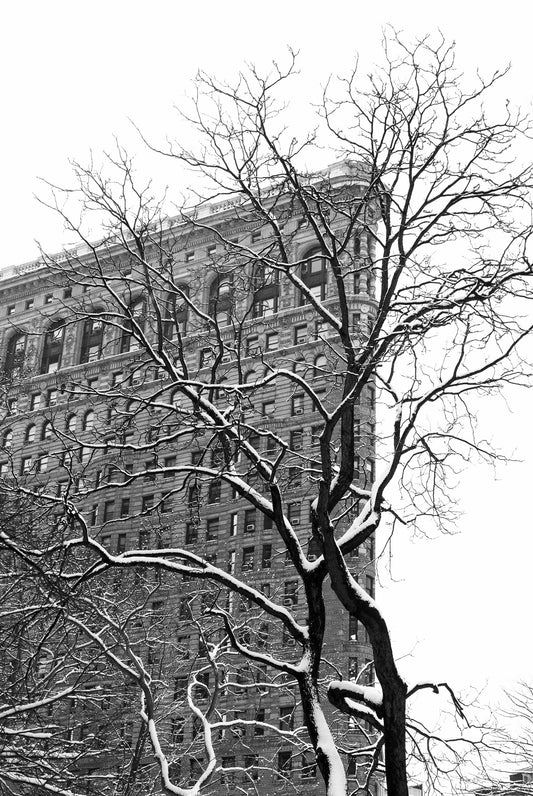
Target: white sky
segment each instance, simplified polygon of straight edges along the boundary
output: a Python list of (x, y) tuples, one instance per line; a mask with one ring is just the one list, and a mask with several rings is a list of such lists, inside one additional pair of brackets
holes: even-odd
[[(112, 144), (114, 134), (134, 153), (143, 149), (127, 118), (131, 117), (150, 136), (172, 135), (174, 120), (172, 105), (179, 103), (198, 67), (228, 77), (245, 59), (264, 65), (272, 58), (282, 58), (287, 44), (300, 51), (301, 95), (294, 98), (294, 107), (302, 110), (331, 72), (344, 71), (358, 49), (366, 60), (378, 60), (381, 29), (388, 22), (410, 34), (424, 34), (440, 28), (448, 39), (456, 39), (459, 62), (466, 72), (478, 69), (490, 71), (511, 61), (514, 69), (506, 87), (510, 99), (529, 109), (532, 100), (530, 4), (519, 0), (495, 3), (466, 0), (431, 4), (427, 2), (385, 2), (273, 0), (262, 4), (235, 0), (217, 2), (94, 0), (90, 3), (28, 0), (3, 4), (1, 58), (3, 122), (0, 127), (2, 249), (0, 268), (37, 257), (36, 238), (51, 250), (60, 248), (63, 235), (56, 219), (32, 198), (40, 191), (38, 176), (62, 183), (68, 180), (68, 157), (85, 160), (90, 149), (97, 153)], [(533, 548), (527, 498), (531, 465), (532, 436), (526, 395), (515, 393), (507, 399), (515, 414), (508, 414), (499, 406), (483, 408), (483, 419), (501, 447), (515, 453), (524, 462), (500, 467), (496, 483), (489, 469), (467, 471), (457, 498), (465, 513), (453, 538), (397, 545), (393, 571), (398, 580), (381, 597), (389, 611), (399, 653), (413, 652), (403, 663), (409, 676), (446, 678), (459, 687), (506, 682), (531, 676), (531, 625), (529, 617), (533, 589), (530, 574)], [(178, 194), (177, 174), (165, 163), (158, 175)]]

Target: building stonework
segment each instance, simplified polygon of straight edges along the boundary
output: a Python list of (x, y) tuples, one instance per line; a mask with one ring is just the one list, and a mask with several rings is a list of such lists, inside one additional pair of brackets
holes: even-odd
[[(291, 609), (299, 620), (306, 622), (306, 608), (297, 577), (273, 523), (221, 480), (202, 474), (201, 467), (217, 468), (221, 450), (202, 430), (195, 433), (194, 418), (164, 366), (137, 341), (135, 324), (150, 337), (146, 296), (122, 254), (109, 249), (108, 278), (127, 291), (125, 322), (112, 319), (88, 253), (80, 250), (63, 259), (14, 269), (0, 281), (0, 343), (4, 373), (0, 477), (32, 485), (40, 479), (52, 494), (74, 496), (72, 474), (91, 536), (115, 555), (131, 549), (183, 547), (239, 577)], [(218, 205), (202, 217), (209, 230), (168, 223), (165, 249), (174, 252), (172, 283), (176, 288), (170, 311), (161, 321), (170, 344), (187, 365), (189, 381), (210, 385), (214, 402), (223, 410), (236, 398), (229, 386), (237, 362), (246, 385), (267, 377), (276, 368), (290, 369), (308, 383), (326, 408), (338, 399), (339, 349), (312, 304), (301, 301), (297, 288), (283, 277), (269, 281), (256, 277), (246, 252), (268, 251), (269, 231), (240, 216), (233, 206)], [(294, 639), (238, 601), (190, 578), (147, 572), (142, 583), (120, 572), (108, 575), (108, 586), (134, 600), (137, 586), (151, 595), (132, 631), (166, 688), (168, 742), (175, 746), (172, 774), (183, 784), (205, 766), (205, 752), (195, 746), (195, 728), (189, 716), (171, 706), (182, 681), (195, 673), (198, 704), (203, 706), (213, 687), (202, 647), (220, 636), (220, 622), (208, 614), (210, 605), (231, 613), (241, 637), (290, 660), (296, 653)], [(311, 562), (319, 555), (310, 533), (310, 502), (316, 495), (316, 480), (309, 468), (320, 435), (321, 419), (310, 393), (290, 382), (268, 382), (244, 395), (240, 409), (245, 438), (268, 456), (270, 440), (278, 437), (290, 446), (279, 473), (287, 500), (286, 512)], [(311, 756), (252, 725), (222, 736), (221, 762), (228, 771), (215, 776), (207, 792), (241, 791), (269, 794), (281, 788), (302, 793), (321, 792), (323, 786)], [(220, 703), (220, 715), (262, 720), (286, 730), (303, 725), (298, 696), (290, 681), (261, 695), (261, 677), (273, 678), (261, 665), (235, 664), (227, 651), (226, 676), (235, 680)], [(361, 682), (373, 682), (372, 652), (363, 628), (343, 611), (326, 585), (325, 677), (334, 669)], [(330, 274), (313, 241), (313, 231), (290, 213), (284, 221), (295, 261), (304, 263), (300, 275), (315, 297), (334, 310), (335, 298), (328, 298)], [(376, 311), (372, 270), (363, 268), (373, 255), (371, 235), (354, 241), (354, 259), (362, 268), (346, 278), (353, 328), (364, 338), (367, 320)], [(374, 479), (374, 391), (369, 387), (360, 398), (357, 412), (356, 477), (367, 488)], [(374, 593), (374, 538), (350, 554), (350, 568), (371, 597)], [(339, 717), (335, 732), (346, 747), (361, 745), (372, 729)], [(134, 748), (140, 735), (137, 711), (127, 702), (121, 742)], [(187, 298), (203, 307), (207, 316), (216, 319), (220, 338), (214, 346), (213, 333), (188, 307)], [(247, 278), (242, 280), (221, 237), (240, 246)], [(168, 266), (161, 261), (161, 248), (146, 257), (154, 273)], [(200, 468), (200, 476), (185, 478), (178, 468), (192, 463)], [(108, 765), (105, 755), (92, 761), (93, 771)], [(154, 627), (167, 646), (149, 643)], [(243, 469), (252, 486), (258, 482), (251, 468)], [(214, 385), (208, 377), (220, 352)], [(161, 280), (161, 307), (169, 303)]]

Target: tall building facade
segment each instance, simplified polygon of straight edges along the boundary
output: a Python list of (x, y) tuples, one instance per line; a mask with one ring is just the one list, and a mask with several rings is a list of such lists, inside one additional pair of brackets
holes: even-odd
[[(247, 486), (268, 498), (269, 486), (262, 461), (274, 465), (284, 502), (283, 510), (310, 564), (320, 558), (320, 546), (311, 534), (311, 508), (320, 478), (320, 442), (326, 414), (339, 402), (346, 366), (333, 329), (317, 310), (314, 299), (334, 315), (340, 305), (331, 270), (305, 214), (282, 202), (276, 210), (297, 279), (291, 279), (275, 259), (272, 229), (229, 201), (206, 206), (191, 223), (165, 222), (157, 238), (151, 230), (143, 249), (104, 245), (99, 256), (89, 249), (10, 269), (0, 279), (0, 339), (3, 373), (0, 478), (31, 491), (38, 483), (50, 498), (51, 526), (65, 538), (74, 533), (64, 509), (72, 501), (91, 539), (115, 556), (129, 551), (185, 549), (192, 567), (200, 559), (217, 566), (288, 610), (305, 626), (309, 606), (276, 520), (248, 499)], [(113, 565), (98, 586), (112, 617), (120, 615), (133, 646), (157, 685), (158, 724), (174, 783), (193, 783), (209, 764), (201, 722), (189, 703), (215, 721), (219, 765), (202, 792), (322, 792), (312, 752), (292, 732), (303, 725), (299, 695), (290, 676), (267, 666), (268, 656), (290, 662), (298, 659), (298, 640), (237, 590), (230, 594), (219, 584), (149, 566), (130, 571)], [(372, 652), (363, 628), (341, 608), (327, 585), (324, 591), (327, 620), (323, 659), (323, 681), (340, 676), (370, 684), (373, 680)], [(355, 227), (346, 250), (344, 281), (352, 335), (364, 343), (375, 314), (372, 233)], [(124, 761), (122, 791), (157, 780), (149, 743), (141, 728), (136, 694), (124, 687), (114, 733)], [(374, 480), (375, 398), (372, 383), (356, 398), (354, 480), (364, 491)], [(362, 772), (348, 752), (373, 739), (372, 727), (328, 711), (351, 778)], [(81, 715), (79, 703), (61, 716), (78, 738), (110, 734), (106, 700)], [(372, 537), (350, 553), (349, 567), (369, 596), (374, 597), (374, 543)], [(95, 749), (80, 767), (87, 776), (87, 793), (101, 788), (91, 778), (111, 765), (109, 751)], [(360, 509), (360, 495), (345, 499), (334, 520), (340, 535)], [(327, 177), (335, 190), (364, 191), (364, 185), (341, 167)], [(235, 655), (235, 642), (256, 651), (256, 659)], [(340, 442), (335, 434), (330, 441), (333, 462)], [(123, 607), (113, 614), (109, 602)]]

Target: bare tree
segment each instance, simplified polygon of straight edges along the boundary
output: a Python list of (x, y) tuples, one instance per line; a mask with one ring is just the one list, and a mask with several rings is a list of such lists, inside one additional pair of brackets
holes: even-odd
[[(67, 520), (69, 532), (58, 546), (54, 574), (74, 595), (68, 618), (141, 693), (141, 712), (166, 792), (193, 796), (235, 771), (230, 754), (218, 760), (215, 740), (250, 724), (293, 745), (278, 761), (282, 778), (295, 750), (311, 769), (314, 756), (329, 796), (347, 794), (346, 753), (365, 760), (363, 787), (368, 787), (383, 750), (390, 796), (407, 795), (406, 739), (423, 737), (421, 726), (406, 717), (407, 699), (423, 687), (438, 691), (442, 684), (406, 684), (397, 667), (386, 621), (373, 596), (373, 540), (381, 524), (411, 528), (452, 523), (450, 481), (462, 460), (494, 456), (476, 432), (472, 401), (526, 380), (517, 348), (532, 328), (523, 318), (531, 269), (528, 257), (531, 168), (516, 165), (512, 152), (518, 139), (529, 134), (529, 121), (506, 107), (498, 120), (488, 118), (483, 102), (503, 73), (467, 88), (455, 69), (451, 46), (426, 39), (409, 48), (393, 35), (384, 46), (385, 67), (363, 80), (356, 72), (326, 89), (317, 130), (301, 143), (282, 128), (276, 98), (295, 79), (293, 62), (265, 77), (252, 67), (232, 86), (200, 74), (194, 111), (188, 116), (199, 145), (193, 152), (174, 145), (161, 153), (189, 165), (208, 187), (194, 207), (169, 220), (149, 189), (137, 187), (130, 160), (120, 148), (106, 159), (110, 174), (74, 163), (76, 186), (65, 193), (54, 187), (52, 205), (80, 240), (80, 249), (42, 258), (53, 281), (69, 289), (59, 323), (44, 333), (45, 367), (56, 373), (63, 400), (48, 410), (61, 490), (35, 486), (30, 463), (5, 475), (4, 490), (38, 498)], [(154, 676), (156, 640), (137, 617), (142, 606), (194, 624), (202, 649), (180, 694), (196, 722), (204, 750), (186, 785), (173, 760), (170, 666), (181, 676), (183, 656), (175, 637), (161, 655), (161, 678)], [(220, 531), (209, 509), (228, 491), (247, 508), (251, 535), (260, 517), (274, 533), (269, 555), (288, 561), (282, 589), (267, 591), (255, 569), (257, 550), (243, 538), (238, 561), (213, 561), (210, 542)], [(342, 606), (369, 637), (373, 658), (355, 674), (323, 659), (331, 612)], [(289, 712), (276, 726), (260, 717), (261, 693), (286, 688), (301, 712), (302, 728), (295, 728)], [(142, 599), (134, 606), (112, 604), (103, 588), (130, 577), (142, 581)], [(238, 689), (253, 693), (260, 713), (251, 720), (223, 714)], [(319, 144), (342, 159), (335, 167), (313, 172), (304, 163)], [(81, 339), (72, 349), (88, 373), (61, 371), (62, 350), (77, 329)], [(366, 732), (366, 745), (355, 750), (336, 725), (344, 716)], [(262, 763), (251, 750), (243, 770), (251, 789)], [(91, 375), (91, 362), (108, 356), (112, 363), (98, 382)], [(95, 244), (85, 229), (90, 214), (102, 225), (103, 237)], [(155, 485), (139, 504), (127, 501), (146, 480)], [(12, 549), (30, 559), (44, 554), (13, 540)], [(80, 220), (64, 203), (72, 197), (81, 201)], [(14, 342), (7, 356), (12, 374), (18, 367)], [(310, 502), (309, 522), (299, 523), (302, 502)], [(240, 680), (234, 679), (236, 658), (245, 661)], [(197, 541), (200, 519), (206, 519), (206, 539)], [(282, 644), (272, 644), (273, 628), (282, 630)], [(206, 258), (194, 254), (207, 243)]]

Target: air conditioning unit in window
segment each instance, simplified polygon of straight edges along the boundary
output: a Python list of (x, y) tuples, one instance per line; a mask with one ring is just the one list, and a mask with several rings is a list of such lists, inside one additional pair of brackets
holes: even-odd
[(296, 407), (294, 413), (296, 415), (300, 415), (304, 413), (304, 411), (303, 407)]
[(294, 528), (294, 526), (298, 526), (300, 523), (300, 519), (298, 518), (296, 518), (290, 521)]
[(283, 600), (283, 604), (286, 606), (290, 606), (289, 607), (293, 605), (293, 599), (289, 596), (285, 596)]
[(246, 531), (252, 532), (250, 531), (255, 531), (255, 523), (248, 523), (246, 526)]
[(230, 354), (224, 354), (226, 355), (222, 356), (221, 362), (223, 363), (227, 363), (230, 362), (231, 358)]

